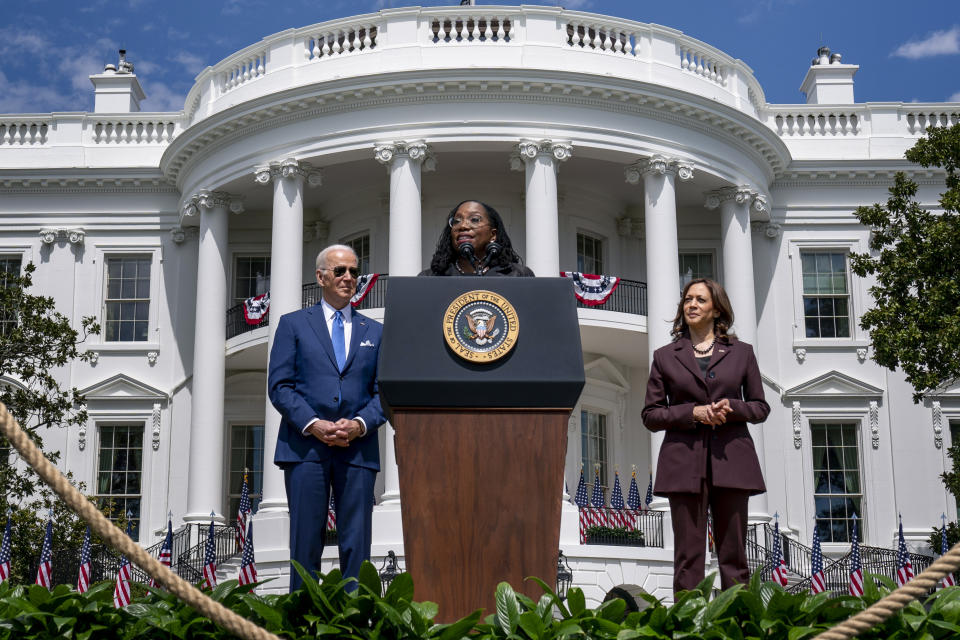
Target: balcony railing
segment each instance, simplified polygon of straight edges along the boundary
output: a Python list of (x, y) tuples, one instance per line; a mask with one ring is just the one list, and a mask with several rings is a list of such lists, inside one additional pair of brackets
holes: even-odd
[[(196, 539), (199, 541), (174, 560), (173, 567), (180, 576), (189, 582), (195, 583), (200, 582), (203, 578), (202, 572), (204, 564), (206, 544), (209, 537), (209, 524), (195, 523), (190, 526), (196, 528)], [(215, 560), (218, 565), (235, 555), (240, 553), (236, 541), (236, 528), (234, 524), (228, 525), (214, 525), (214, 546)]]
[(663, 512), (660, 511), (585, 507), (580, 509), (581, 512), (585, 510), (591, 513), (590, 520), (594, 525), (584, 524), (585, 520), (582, 514), (580, 520), (585, 538), (585, 544), (663, 548)]
[[(589, 306), (577, 301), (578, 307), (640, 315), (647, 315), (647, 286), (645, 282), (621, 279), (617, 288), (603, 305)], [(269, 314), (263, 316), (257, 324), (247, 324), (242, 303), (228, 309), (226, 313), (226, 339), (230, 339), (269, 324)], [(356, 309), (360, 310), (384, 307), (389, 276), (381, 275)], [(320, 286), (315, 283), (309, 283), (302, 286), (302, 308), (306, 308), (318, 303), (321, 298)]]

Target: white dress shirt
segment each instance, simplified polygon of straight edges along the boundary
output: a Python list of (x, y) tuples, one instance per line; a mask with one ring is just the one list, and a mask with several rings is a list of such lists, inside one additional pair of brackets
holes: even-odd
[[(345, 360), (349, 357), (352, 332), (352, 307), (349, 303), (339, 310), (343, 316), (344, 334), (344, 353)], [(332, 341), (332, 335), (334, 321), (337, 310), (324, 299), (321, 298), (321, 306), (328, 331)], [(366, 434), (366, 426), (365, 422), (360, 416), (353, 418), (361, 424), (361, 431), (359, 438)], [(305, 436), (309, 427), (318, 417), (314, 416), (308, 421), (307, 425), (303, 427), (302, 432)]]

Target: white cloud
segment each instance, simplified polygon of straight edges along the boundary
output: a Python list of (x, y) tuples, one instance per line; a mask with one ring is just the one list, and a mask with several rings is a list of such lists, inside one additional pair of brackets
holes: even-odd
[(890, 56), (918, 59), (940, 55), (947, 55), (960, 53), (960, 26), (955, 26), (950, 29), (933, 32), (923, 39), (910, 41), (899, 46)]
[(187, 52), (181, 51), (171, 59), (180, 64), (190, 73), (195, 75), (207, 66), (202, 58), (196, 55)]
[(593, 5), (593, 0), (560, 0), (556, 3), (566, 9), (577, 10), (587, 9)]
[(958, 91), (951, 95), (947, 100), (949, 102), (960, 102), (960, 91)]
[(153, 112), (159, 111), (183, 111), (186, 95), (173, 90), (163, 82), (155, 81), (150, 82), (144, 81), (142, 85), (147, 98), (141, 104), (141, 110)]
[(167, 35), (168, 39), (177, 40), (185, 40), (190, 38), (190, 32), (181, 30), (175, 28), (171, 26), (167, 30)]

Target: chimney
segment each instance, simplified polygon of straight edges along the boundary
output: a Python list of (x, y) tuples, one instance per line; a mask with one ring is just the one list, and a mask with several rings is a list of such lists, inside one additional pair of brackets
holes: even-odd
[(119, 52), (119, 60), (118, 65), (109, 64), (105, 65), (103, 73), (89, 76), (95, 88), (95, 98), (94, 113), (128, 113), (140, 111), (140, 102), (145, 99), (145, 95), (135, 74), (133, 64), (126, 60), (126, 50), (122, 49)]
[(817, 57), (813, 59), (801, 86), (800, 91), (806, 95), (806, 104), (850, 104), (854, 103), (853, 77), (860, 66), (841, 63), (841, 54), (832, 52), (827, 46), (818, 48)]

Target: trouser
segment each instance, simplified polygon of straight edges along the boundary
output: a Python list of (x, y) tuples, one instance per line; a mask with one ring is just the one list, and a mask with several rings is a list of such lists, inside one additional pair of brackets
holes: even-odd
[[(344, 577), (357, 577), (362, 562), (370, 558), (372, 538), (372, 516), (376, 470), (328, 460), (321, 462), (302, 462), (284, 466), (284, 477), (290, 515), (290, 542), (291, 560), (299, 563), (314, 576), (318, 575), (321, 564), (328, 508), (332, 491), (336, 512), (340, 567)], [(290, 591), (294, 591), (302, 586), (302, 579), (291, 564)], [(356, 589), (356, 583), (351, 583), (347, 590)]]
[(745, 547), (746, 538), (749, 491), (711, 486), (705, 479), (699, 493), (672, 493), (668, 495), (674, 536), (675, 557), (674, 564), (674, 593), (695, 588), (705, 578), (705, 565), (707, 518), (708, 505), (713, 515), (713, 528), (721, 580), (721, 587), (725, 589), (735, 584), (749, 582), (749, 576)]

